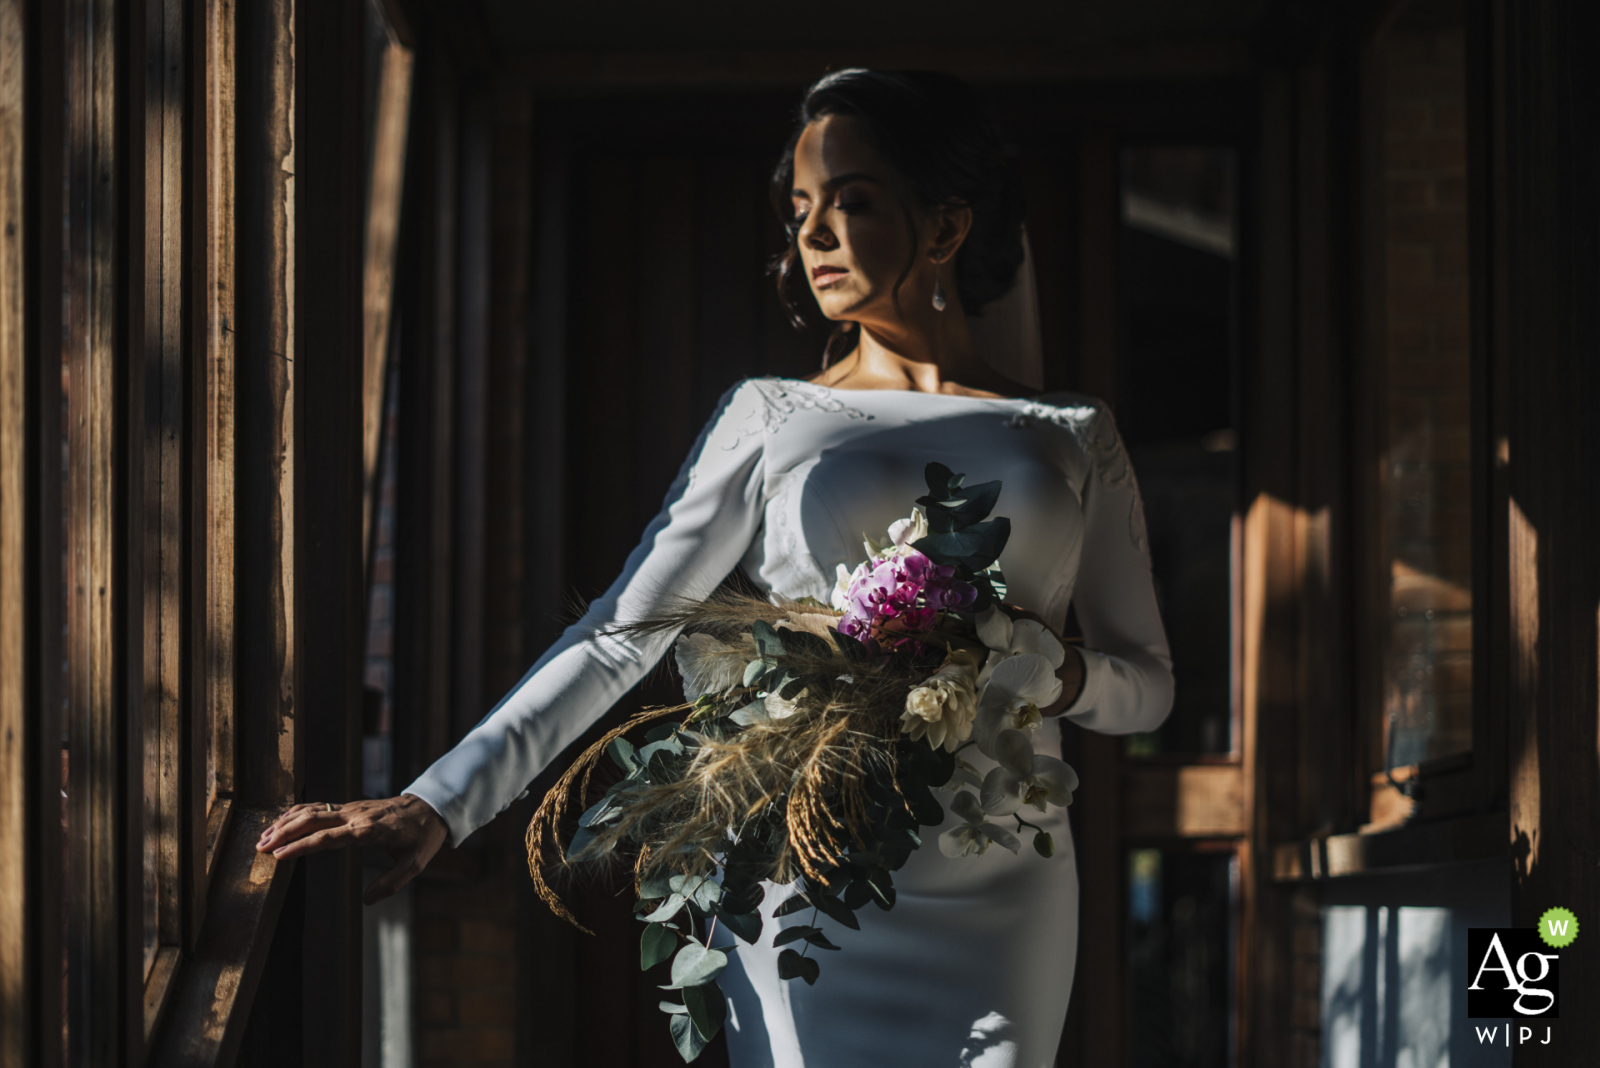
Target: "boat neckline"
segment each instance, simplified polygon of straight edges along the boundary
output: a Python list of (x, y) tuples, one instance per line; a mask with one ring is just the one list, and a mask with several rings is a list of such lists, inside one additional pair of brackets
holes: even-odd
[(950, 394), (910, 389), (855, 389), (838, 387), (794, 377), (773, 375), (768, 377), (781, 381), (794, 382), (839, 393), (862, 394), (897, 394), (930, 396), (961, 400), (1010, 403), (1020, 401), (1032, 402), (1059, 391), (1045, 391), (1035, 395), (1012, 397), (986, 397), (961, 394)]

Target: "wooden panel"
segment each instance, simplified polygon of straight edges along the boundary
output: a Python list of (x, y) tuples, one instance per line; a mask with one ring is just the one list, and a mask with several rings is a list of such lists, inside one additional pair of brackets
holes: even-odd
[[(1600, 33), (1600, 7), (1549, 2), (1496, 3), (1492, 3), (1501, 115), (1491, 133), (1497, 152), (1504, 153), (1503, 233), (1505, 334), (1491, 355), (1506, 388), (1499, 424), (1491, 431), (1492, 462), (1505, 465), (1497, 522), (1505, 522), (1505, 586), (1495, 593), (1504, 627), (1510, 825), (1507, 834), (1513, 861), (1512, 924), (1531, 927), (1544, 909), (1560, 903), (1600, 901), (1600, 587), (1600, 559), (1594, 551), (1594, 531), (1600, 527), (1600, 361), (1600, 308), (1594, 298), (1600, 283), (1600, 208), (1591, 192), (1600, 185), (1600, 161), (1592, 148), (1600, 134), (1600, 73), (1589, 45)], [(1580, 1013), (1562, 1024), (1561, 1049), (1530, 1044), (1517, 1049), (1518, 1066), (1562, 1064), (1600, 1043), (1600, 1015)], [(1600, 979), (1592, 969), (1577, 968), (1561, 993), (1580, 1005), (1600, 1000)]]
[(115, 550), (117, 535), (118, 458), (127, 454), (119, 433), (117, 385), (117, 203), (120, 162), (116, 154), (117, 11), (111, 0), (80, 0), (69, 7), (66, 35), (68, 80), (68, 238), (66, 294), (67, 451), (66, 524), (68, 591), (66, 647), (70, 756), (67, 790), (71, 881), (68, 888), (70, 1064), (111, 1064), (127, 1038), (126, 991), (137, 991), (138, 968), (124, 941), (137, 918), (137, 899), (123, 879), (137, 861), (137, 835), (124, 818), (138, 812), (118, 790), (127, 753), (120, 724), (115, 637), (125, 589)]
[(1289, 985), (1284, 898), (1269, 879), (1274, 811), (1285, 803), (1275, 779), (1290, 778), (1295, 767), (1292, 730), (1285, 739), (1282, 728), (1293, 723), (1297, 693), (1294, 654), (1297, 643), (1292, 617), (1298, 604), (1296, 549), (1297, 514), (1291, 504), (1263, 492), (1251, 502), (1244, 523), (1242, 722), (1243, 805), (1248, 817), (1248, 835), (1241, 848), (1240, 882), (1241, 938), (1240, 990), (1242, 1063), (1251, 1065), (1286, 1064), (1287, 1020), (1271, 1010), (1277, 993), (1286, 995)]
[(236, 442), (235, 587), (236, 798), (259, 804), (287, 803), (296, 796), (297, 755), (303, 741), (296, 716), (298, 689), (295, 550), (297, 438), (295, 341), (296, 199), (295, 72), (291, 0), (275, 0), (238, 11), (235, 89), (237, 100), (235, 299), (237, 326), (234, 333)]
[(129, 590), (129, 646), (141, 650), (127, 694), (141, 721), (136, 777), (143, 778), (139, 840), (142, 844), (141, 917), (144, 1035), (149, 1036), (160, 1013), (182, 935), (181, 828), (186, 816), (182, 806), (183, 660), (186, 469), (184, 322), (183, 215), (184, 98), (186, 71), (182, 0), (150, 0), (129, 12), (138, 21), (135, 39), (147, 61), (129, 81), (135, 132), (142, 145), (139, 195), (138, 270), (129, 274), (137, 289), (131, 296), (129, 401), (130, 487), (128, 495), (130, 554), (138, 553), (137, 589)]
[(29, 690), (37, 669), (30, 661), (30, 524), (37, 519), (29, 507), (30, 464), (35, 458), (37, 445), (30, 439), (29, 382), (24, 316), (27, 291), (25, 257), (28, 221), (23, 168), (33, 161), (26, 149), (24, 14), (20, 0), (0, 0), (0, 1067), (23, 1068), (35, 1061), (34, 1015), (38, 1012), (37, 950), (29, 933), (38, 923), (35, 789), (38, 770), (32, 752), (38, 728)]
[(1131, 762), (1123, 772), (1122, 807), (1125, 835), (1130, 838), (1229, 837), (1245, 834), (1247, 826), (1240, 766), (1236, 765), (1189, 765), (1165, 766)]
[[(403, 378), (401, 402), (413, 416), (401, 415), (404, 424), (415, 429), (402, 439), (426, 450), (407, 467), (420, 475), (411, 485), (401, 484), (402, 512), (396, 521), (423, 536), (397, 535), (403, 573), (420, 567), (406, 584), (414, 594), (400, 625), (409, 629), (414, 660), (396, 663), (404, 729), (413, 741), (396, 751), (405, 755), (396, 765), (403, 779), (414, 776), (449, 748), (452, 738), (452, 685), (454, 485), (454, 450), (457, 342), (456, 327), (457, 291), (455, 281), (457, 246), (459, 111), (456, 76), (443, 57), (435, 55), (426, 94), (428, 140), (418, 155), (423, 172), (419, 218), (417, 348), (418, 360), (402, 362), (402, 375), (414, 365), (414, 377)], [(408, 674), (414, 670), (419, 678), (413, 691)], [(424, 697), (421, 703), (410, 702), (409, 691)], [(408, 596), (403, 587), (396, 597)]]
[(363, 418), (363, 545), (369, 558), (376, 504), (375, 497), (394, 296), (394, 269), (398, 237), (411, 85), (412, 53), (393, 38), (381, 52), (367, 189), (363, 294), (364, 327)]
[(211, 893), (213, 905), (206, 918), (191, 964), (178, 971), (168, 1023), (158, 1034), (147, 1064), (152, 1068), (206, 1068), (233, 1063), (283, 899), (295, 861), (278, 862), (269, 854), (256, 853), (254, 843), (278, 812), (274, 809), (248, 808), (237, 814), (220, 858)]
[(1270, 854), (1271, 878), (1279, 882), (1311, 880), (1377, 873), (1391, 873), (1504, 856), (1508, 821), (1505, 813), (1494, 813), (1414, 824), (1374, 833), (1351, 833), (1277, 845)]
[[(295, 768), (298, 799), (342, 802), (359, 797), (365, 624), (363, 516), (363, 214), (366, 150), (363, 136), (366, 0), (325, 0), (295, 4), (296, 136), (294, 334), (296, 414), (294, 601), (299, 683), (295, 712), (301, 743)], [(342, 850), (306, 864), (304, 925), (283, 935), (300, 941), (303, 965), (297, 986), (306, 1061), (342, 1068), (360, 1068), (361, 958), (360, 857), (356, 850)]]
[[(196, 359), (193, 463), (195, 600), (192, 610), (197, 702), (191, 734), (195, 811), (191, 820), (195, 898), (200, 905), (216, 856), (213, 845), (221, 840), (220, 829), (210, 826), (234, 790), (234, 594), (234, 479), (235, 475), (234, 342), (235, 81), (233, 4), (224, 0), (205, 0), (194, 32), (196, 80), (205, 90), (195, 96), (194, 254), (194, 339), (202, 358)], [(191, 911), (190, 938), (197, 937), (203, 908)]]
[[(63, 689), (64, 572), (62, 375), (66, 233), (63, 226), (28, 226), (30, 219), (63, 220), (66, 214), (67, 130), (66, 4), (22, 5), (32, 19), (23, 53), (13, 53), (9, 27), (0, 47), (24, 64), (0, 81), (8, 106), (26, 106), (32, 138), (3, 154), (19, 170), (29, 210), (22, 216), (5, 215), (7, 250), (16, 237), (28, 258), (26, 307), (17, 316), (8, 311), (0, 319), (24, 333), (27, 401), (25, 421), (4, 417), (4, 428), (27, 433), (25, 450), (5, 449), (3, 464), (26, 463), (26, 498), (8, 497), (1, 523), (28, 519), (24, 601), (5, 595), (1, 611), (23, 610), (28, 625), (21, 638), (28, 643), (23, 672), (0, 672), (5, 687), (26, 687), (25, 731), (6, 736), (9, 744), (25, 745), (25, 777), (14, 778), (10, 764), (2, 774), (7, 784), (26, 789), (28, 854), (19, 868), (8, 851), (3, 864), (6, 877), (21, 877), (24, 898), (5, 897), (3, 922), (22, 919), (24, 983), (19, 1000), (6, 999), (6, 1006), (27, 1013), (25, 1028), (0, 1023), (0, 1056), (9, 1068), (57, 1068), (62, 1064), (66, 989), (61, 977), (64, 960)], [(13, 96), (16, 74), (26, 79), (21, 98)], [(34, 57), (57, 57), (55, 63), (33, 62)]]

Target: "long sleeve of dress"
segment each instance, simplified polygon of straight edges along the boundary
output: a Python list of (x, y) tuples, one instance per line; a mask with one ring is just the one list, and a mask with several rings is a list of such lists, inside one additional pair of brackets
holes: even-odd
[(474, 729), (403, 791), (427, 802), (446, 820), (452, 845), (492, 819), (522, 793), (537, 774), (632, 688), (662, 657), (677, 635), (663, 632), (632, 640), (595, 632), (606, 624), (640, 618), (667, 596), (703, 597), (713, 591), (738, 563), (760, 528), (764, 478), (763, 441), (745, 380), (726, 390), (668, 490), (662, 509), (650, 523), (613, 584), (531, 667), (522, 680)]
[(1085, 529), (1073, 602), (1084, 640), (1085, 681), (1079, 696), (1062, 714), (1084, 728), (1103, 733), (1120, 734), (1153, 730), (1166, 718), (1174, 701), (1171, 657), (1154, 590), (1142, 502), (1134, 472), (1109, 409), (1099, 402), (1080, 439), (1094, 466), (1084, 486)]

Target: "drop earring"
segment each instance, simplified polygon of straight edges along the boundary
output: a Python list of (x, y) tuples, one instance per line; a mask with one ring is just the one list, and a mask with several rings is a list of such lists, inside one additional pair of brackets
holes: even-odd
[(941, 261), (935, 260), (936, 272), (935, 285), (932, 297), (932, 303), (935, 310), (942, 312), (946, 307), (947, 303), (942, 286)]

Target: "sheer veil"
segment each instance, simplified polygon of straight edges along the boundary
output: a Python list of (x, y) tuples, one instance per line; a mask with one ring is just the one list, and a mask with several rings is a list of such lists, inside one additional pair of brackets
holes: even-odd
[(981, 316), (969, 316), (968, 323), (976, 352), (996, 371), (1035, 390), (1041, 390), (1044, 384), (1042, 345), (1037, 287), (1033, 259), (1025, 227), (1021, 236), (1024, 256), (1012, 288), (985, 308)]

